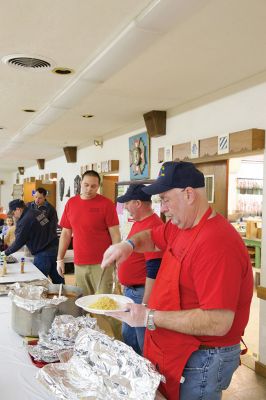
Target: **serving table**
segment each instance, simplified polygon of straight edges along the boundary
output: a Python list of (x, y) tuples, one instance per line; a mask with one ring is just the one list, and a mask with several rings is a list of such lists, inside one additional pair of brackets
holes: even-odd
[[(11, 327), (11, 312), (12, 304), (10, 299), (6, 296), (0, 296), (0, 352), (1, 356), (0, 367), (0, 386), (1, 400), (53, 400), (56, 398), (44, 388), (37, 380), (35, 376), (38, 370), (32, 363), (28, 354), (23, 344), (23, 338), (16, 333)], [(11, 264), (7, 264), (7, 275), (0, 278), (0, 284), (9, 283), (20, 281), (29, 281), (37, 279), (47, 279), (32, 263), (29, 258), (25, 258), (25, 274), (20, 274), (20, 257), (25, 255), (22, 252), (13, 254), (19, 261), (18, 263)]]
[[(7, 273), (4, 277), (0, 277), (0, 284), (3, 283), (9, 283), (29, 281), (37, 279), (42, 279), (46, 278), (39, 269), (35, 267), (35, 265), (31, 262), (32, 258), (26, 257), (25, 258), (24, 252), (18, 252), (13, 254), (13, 256), (19, 261), (16, 263), (8, 263), (7, 266)], [(20, 273), (20, 261), (23, 256), (25, 260), (24, 265), (24, 273)]]
[[(1, 400), (56, 400), (56, 397), (37, 381), (36, 376), (38, 368), (32, 364), (31, 360), (24, 346), (23, 337), (19, 336), (11, 327), (11, 316), (12, 304), (10, 299), (6, 296), (0, 296), (0, 386)], [(19, 262), (7, 265), (8, 272), (6, 276), (0, 278), (0, 284), (19, 282), (28, 282), (37, 279), (46, 279), (46, 277), (34, 266), (29, 258), (25, 257), (25, 274), (20, 273), (20, 259), (25, 256), (23, 252), (13, 254)], [(156, 400), (166, 400), (158, 391), (156, 395)]]

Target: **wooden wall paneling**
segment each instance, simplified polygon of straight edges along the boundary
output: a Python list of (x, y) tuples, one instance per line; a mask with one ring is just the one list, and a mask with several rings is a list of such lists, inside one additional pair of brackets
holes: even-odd
[(218, 154), (218, 138), (217, 136), (215, 137), (208, 138), (206, 139), (202, 139), (200, 140), (199, 151), (199, 156), (202, 157), (210, 156), (214, 156)]
[(214, 175), (214, 203), (210, 203), (210, 206), (216, 211), (221, 214), (227, 219), (228, 199), (228, 160), (222, 160), (220, 161), (216, 161), (201, 163), (197, 163), (196, 166), (199, 170), (203, 172), (204, 175)]
[(38, 180), (34, 181), (36, 182), (25, 182), (23, 186), (23, 199), (25, 203), (31, 202), (33, 201), (33, 197), (32, 193), (39, 187), (44, 187), (47, 191), (47, 195), (46, 197), (48, 202), (52, 204), (55, 208), (56, 206), (56, 184), (55, 182), (49, 183), (42, 183), (42, 181)]
[(158, 163), (160, 163), (164, 162), (164, 147), (160, 148), (158, 150)]
[(239, 152), (244, 152), (263, 149), (265, 148), (265, 130), (259, 129), (248, 129), (250, 130), (245, 130), (237, 132), (232, 133), (231, 132), (229, 136), (229, 140), (230, 148), (229, 146), (230, 153)]
[(34, 189), (35, 191), (36, 183), (34, 182), (25, 182), (23, 186), (23, 199), (25, 203), (27, 203), (33, 201), (32, 192)]
[(190, 142), (186, 142), (188, 143), (177, 144), (179, 145), (173, 145), (173, 157), (172, 155), (173, 161), (188, 160), (190, 157), (191, 148), (190, 146)]
[(119, 169), (119, 160), (109, 160), (108, 163), (108, 168), (109, 172), (111, 172), (118, 171)]
[(263, 300), (266, 300), (266, 287), (260, 286), (258, 286), (257, 289), (257, 297)]
[(111, 200), (115, 203), (116, 197), (116, 184), (118, 181), (118, 176), (111, 175), (113, 176), (108, 175), (104, 175), (102, 179), (102, 189), (101, 191), (102, 195), (103, 195)]

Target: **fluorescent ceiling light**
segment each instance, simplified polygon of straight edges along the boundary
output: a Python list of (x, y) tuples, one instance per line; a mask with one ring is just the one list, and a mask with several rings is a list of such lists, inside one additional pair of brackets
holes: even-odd
[(110, 77), (117, 72), (134, 59), (160, 36), (157, 32), (146, 31), (137, 27), (134, 21), (128, 25), (126, 29), (122, 31), (120, 35), (102, 52), (92, 61), (84, 71), (82, 78), (91, 80), (92, 81), (105, 81)]
[(52, 106), (48, 106), (44, 111), (42, 111), (40, 115), (36, 116), (36, 118), (34, 118), (34, 123), (38, 125), (49, 125), (53, 123), (54, 122), (65, 113), (66, 109), (57, 108)]
[(52, 106), (62, 108), (69, 109), (73, 107), (81, 100), (86, 96), (88, 95), (98, 86), (99, 82), (95, 82), (84, 80), (83, 81), (82, 76), (81, 74), (81, 79), (75, 81), (69, 86), (58, 96), (55, 99), (52, 103)]
[(24, 142), (22, 136), (20, 132), (19, 132), (13, 137), (12, 137), (11, 141), (12, 145), (17, 144), (22, 144)]
[(160, 32), (164, 33), (169, 31), (173, 26), (177, 26), (177, 22), (181, 23), (190, 16), (192, 15), (211, 0), (155, 0), (154, 3), (149, 6), (145, 9), (139, 15), (136, 19), (137, 26), (148, 30)]
[(45, 128), (45, 126), (43, 125), (39, 125), (34, 123), (36, 122), (30, 122), (28, 125), (21, 130), (21, 133), (23, 137), (30, 136), (34, 135)]

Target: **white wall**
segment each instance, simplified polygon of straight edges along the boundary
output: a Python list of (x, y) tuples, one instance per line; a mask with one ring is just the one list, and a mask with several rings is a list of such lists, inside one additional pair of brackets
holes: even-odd
[(0, 186), (0, 205), (3, 206), (4, 210), (8, 210), (8, 203), (13, 199), (12, 197), (13, 187), (13, 183), (15, 183), (15, 179), (13, 179), (13, 173), (9, 172), (0, 172), (0, 180), (5, 182)]
[[(157, 161), (158, 148), (170, 145), (186, 142), (196, 138), (200, 139), (251, 128), (259, 128), (266, 129), (266, 83), (232, 95), (179, 115), (167, 118), (167, 135), (162, 137), (151, 139), (151, 178), (156, 178), (160, 166)], [(93, 146), (78, 150), (77, 163), (73, 164), (67, 164), (64, 156), (50, 161), (46, 161), (46, 167), (44, 171), (38, 170), (37, 165), (26, 169), (24, 177), (33, 176), (38, 176), (44, 173), (57, 172), (58, 176), (58, 182), (63, 175), (65, 181), (65, 193), (70, 185), (72, 196), (74, 189), (74, 179), (76, 175), (80, 173), (80, 166), (85, 165), (89, 163), (113, 159), (118, 159), (120, 163), (119, 176), (119, 180), (129, 180), (130, 175), (129, 168), (129, 161), (128, 138), (133, 135), (145, 131), (145, 127), (143, 123), (143, 128), (132, 132), (127, 132), (118, 138), (106, 140), (102, 148)], [(57, 209), (60, 217), (67, 198), (61, 202), (59, 198), (59, 191), (57, 186)]]

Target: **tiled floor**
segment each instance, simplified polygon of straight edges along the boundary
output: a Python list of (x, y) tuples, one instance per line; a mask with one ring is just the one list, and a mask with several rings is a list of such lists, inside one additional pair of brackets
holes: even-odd
[(233, 377), (232, 381), (228, 389), (224, 393), (222, 399), (225, 400), (266, 400), (266, 379), (256, 374), (253, 370), (249, 368), (242, 364), (235, 373)]
[(259, 300), (256, 295), (256, 290), (254, 290), (249, 321), (248, 325), (246, 329), (244, 339), (249, 350), (248, 355), (243, 357), (243, 363), (234, 374), (231, 384), (225, 393), (224, 391), (223, 400), (266, 400), (266, 379), (258, 375), (254, 372), (255, 360), (258, 354), (259, 334)]

